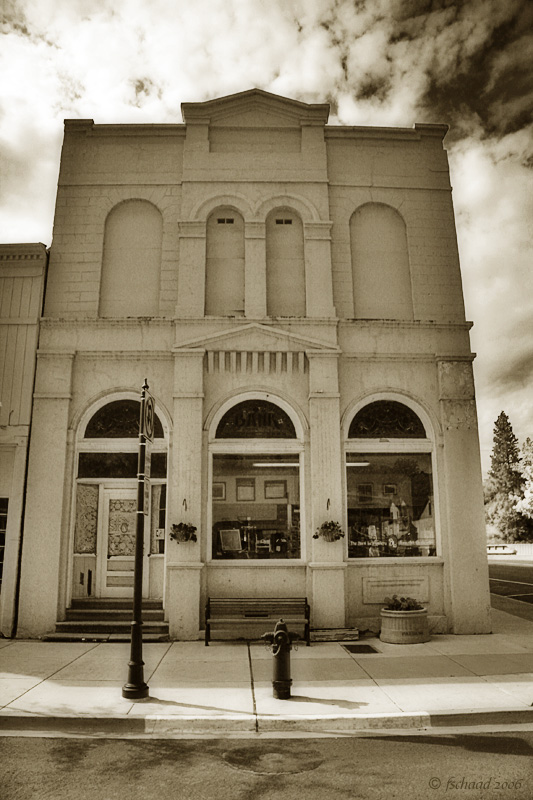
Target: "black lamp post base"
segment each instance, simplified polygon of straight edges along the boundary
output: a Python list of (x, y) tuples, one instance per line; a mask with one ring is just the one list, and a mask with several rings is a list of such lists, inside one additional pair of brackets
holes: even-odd
[(130, 699), (146, 699), (149, 695), (149, 688), (147, 684), (144, 683), (140, 684), (125, 684), (122, 689), (122, 694), (123, 698)]

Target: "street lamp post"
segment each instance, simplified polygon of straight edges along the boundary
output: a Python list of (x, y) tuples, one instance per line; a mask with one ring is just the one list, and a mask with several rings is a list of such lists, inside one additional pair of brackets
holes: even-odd
[(149, 688), (144, 679), (142, 652), (142, 603), (143, 559), (145, 514), (148, 510), (145, 500), (145, 485), (148, 477), (147, 473), (150, 461), (146, 457), (147, 442), (153, 442), (154, 422), (154, 400), (148, 392), (148, 386), (146, 378), (142, 388), (141, 397), (137, 486), (137, 508), (134, 569), (133, 616), (131, 627), (131, 638), (130, 659), (128, 663), (128, 679), (122, 690), (122, 697), (129, 699), (142, 699), (148, 697)]

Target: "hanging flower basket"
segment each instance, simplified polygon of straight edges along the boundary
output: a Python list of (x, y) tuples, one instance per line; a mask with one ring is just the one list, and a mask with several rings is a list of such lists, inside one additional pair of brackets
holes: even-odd
[(344, 533), (340, 525), (337, 521), (325, 521), (316, 530), (315, 534), (313, 534), (313, 538), (316, 539), (322, 538), (326, 541), (331, 542), (336, 541), (344, 537)]
[(183, 522), (171, 525), (170, 538), (178, 543), (193, 542), (197, 541), (196, 531), (197, 529), (195, 525)]

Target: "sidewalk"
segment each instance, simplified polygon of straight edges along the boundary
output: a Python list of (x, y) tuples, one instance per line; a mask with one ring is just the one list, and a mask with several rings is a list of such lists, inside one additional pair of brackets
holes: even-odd
[(126, 682), (129, 643), (68, 643), (10, 640), (0, 640), (0, 733), (36, 731), (107, 736), (127, 735), (234, 734), (245, 732), (303, 732), (342, 733), (399, 729), (418, 730), (480, 725), (533, 725), (533, 621), (493, 609), (493, 634), (476, 636), (435, 635), (426, 645), (392, 645), (366, 637), (356, 644), (371, 644), (378, 652), (350, 654), (341, 643), (316, 643), (293, 651), (291, 660), (293, 684), (290, 700), (275, 700), (272, 694), (272, 656), (261, 643), (213, 642), (207, 649), (202, 641), (144, 644), (144, 677), (150, 688), (149, 699), (133, 702), (122, 698), (121, 687)]

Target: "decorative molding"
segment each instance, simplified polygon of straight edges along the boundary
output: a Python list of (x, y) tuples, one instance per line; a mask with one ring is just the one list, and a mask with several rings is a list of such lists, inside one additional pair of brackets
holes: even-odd
[(305, 240), (320, 240), (331, 241), (331, 230), (333, 223), (330, 221), (314, 221), (312, 222), (304, 222), (304, 236)]
[[(363, 604), (372, 604), (383, 603), (386, 597), (394, 594), (398, 594), (402, 596), (411, 596), (420, 602), (425, 603), (429, 601), (429, 583), (427, 575), (418, 576), (384, 578), (380, 577), (362, 577), (362, 594)], [(402, 567), (405, 567), (405, 560), (402, 560)]]
[[(187, 340), (180, 344), (176, 344), (173, 348), (173, 353), (189, 351), (199, 348), (204, 348), (208, 350), (252, 350), (249, 343), (252, 334), (261, 335), (261, 344), (253, 349), (259, 352), (281, 350), (285, 352), (302, 350), (309, 354), (326, 355), (330, 353), (336, 356), (341, 352), (337, 344), (327, 342), (282, 329), (274, 325), (270, 325), (265, 322), (251, 322), (247, 320), (243, 320), (214, 333), (210, 332), (204, 336)], [(239, 349), (232, 345), (231, 339), (238, 339), (243, 341), (244, 347)], [(288, 324), (292, 324), (292, 320), (288, 320)], [(224, 343), (228, 345), (225, 349)]]
[[(347, 328), (348, 330), (356, 328), (374, 328), (378, 327), (389, 328), (406, 328), (436, 330), (462, 330), (469, 331), (473, 326), (473, 322), (468, 321), (462, 322), (438, 322), (427, 320), (406, 320), (372, 319), (342, 318), (338, 320), (339, 329)], [(451, 360), (473, 359), (475, 355), (470, 353), (463, 356), (450, 356)], [(439, 354), (437, 358), (449, 360), (444, 354)]]
[(409, 361), (418, 362), (428, 362), (433, 363), (437, 360), (435, 354), (426, 353), (342, 353), (341, 357), (349, 361), (374, 362), (386, 362), (384, 361), (405, 362)]
[(106, 351), (108, 350), (96, 351), (80, 351), (76, 353), (76, 359), (82, 358), (104, 360), (146, 360), (148, 357), (150, 361), (172, 360), (172, 354), (167, 351), (158, 351), (150, 350), (142, 351), (138, 350), (127, 351), (123, 350), (119, 351)]
[(475, 395), (472, 367), (469, 362), (452, 360), (448, 361), (439, 360), (438, 365), (438, 372), (440, 399), (445, 400), (457, 399), (458, 400), (473, 399)]
[(37, 392), (33, 394), (34, 400), (41, 400), (39, 399), (48, 400), (72, 400), (72, 395), (65, 393), (55, 393)]
[(441, 400), (442, 425), (445, 430), (477, 430), (477, 417), (475, 400)]
[(208, 350), (205, 356), (205, 366), (208, 374), (220, 373), (241, 374), (303, 374), (309, 371), (305, 351), (276, 351), (268, 350), (262, 351), (230, 350)]
[(179, 234), (180, 238), (191, 238), (206, 239), (206, 220), (194, 220), (182, 221), (178, 223)]

